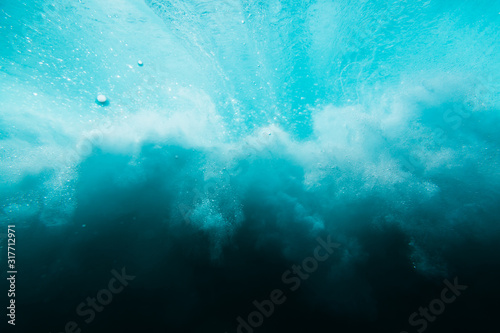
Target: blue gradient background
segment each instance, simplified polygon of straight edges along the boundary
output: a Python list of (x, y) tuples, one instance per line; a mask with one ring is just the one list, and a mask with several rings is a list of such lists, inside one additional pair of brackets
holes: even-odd
[[(252, 301), (267, 298), (271, 290), (282, 286), (281, 274), (313, 253), (317, 237), (330, 237), (342, 246), (269, 318), (255, 332), (362, 332), (417, 332), (408, 322), (409, 315), (441, 294), (444, 279), (457, 279), (469, 287), (425, 332), (497, 332), (499, 262), (500, 116), (500, 5), (499, 1), (342, 1), (262, 1), (118, 0), (0, 1), (0, 228), (16, 223), (18, 275), (18, 332), (61, 332), (66, 321), (75, 320), (84, 332), (237, 332), (237, 318), (253, 311)], [(107, 285), (111, 270), (124, 267), (137, 278), (88, 326), (75, 313), (76, 305)], [(95, 103), (100, 92), (110, 100), (106, 106)], [(0, 238), (2, 264), (6, 259), (6, 241)]]

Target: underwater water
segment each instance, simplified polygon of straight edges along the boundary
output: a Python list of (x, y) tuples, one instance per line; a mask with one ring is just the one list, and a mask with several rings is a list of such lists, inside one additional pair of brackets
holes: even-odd
[[(2, 332), (325, 332), (498, 332), (500, 257), (500, 1), (406, 0), (402, 1), (348, 0), (99, 0), (0, 0), (0, 233)], [(15, 226), (15, 296), (9, 296), (8, 251), (11, 224)], [(7, 308), (15, 297), (15, 326)], [(98, 94), (107, 97), (104, 104), (97, 100)]]

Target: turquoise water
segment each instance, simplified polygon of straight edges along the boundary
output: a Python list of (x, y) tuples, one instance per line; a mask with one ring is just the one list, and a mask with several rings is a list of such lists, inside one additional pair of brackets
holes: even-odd
[[(237, 330), (237, 314), (245, 315), (253, 299), (268, 291), (288, 265), (307, 257), (317, 237), (329, 235), (343, 246), (338, 258), (328, 264), (288, 308), (288, 317), (320, 306), (323, 310), (313, 316), (318, 324), (329, 318), (340, 326), (355, 316), (366, 328), (386, 326), (388, 307), (402, 311), (391, 323), (395, 332), (409, 327), (407, 317), (427, 299), (420, 290), (438, 289), (443, 278), (461, 275), (473, 286), (490, 282), (481, 272), (498, 272), (498, 262), (488, 256), (498, 250), (500, 136), (497, 129), (500, 118), (500, 5), (499, 1), (326, 1), (83, 0), (33, 1), (0, 1), (0, 228), (15, 223), (18, 228), (26, 294), (20, 293), (19, 301), (30, 305), (24, 316), (45, 304), (55, 307), (54, 314), (39, 313), (44, 329), (62, 329), (81, 297), (100, 286), (86, 279), (67, 283), (75, 300), (63, 297), (57, 286), (83, 272), (99, 273), (105, 283), (110, 269), (125, 265), (138, 276), (123, 307), (144, 295), (148, 301), (156, 291), (177, 301), (176, 311), (168, 301), (155, 303), (152, 319), (162, 317), (154, 311), (170, 311), (162, 325), (150, 318), (150, 326), (188, 332)], [(283, 316), (260, 327), (263, 332), (286, 331)], [(113, 327), (109, 315), (88, 331)], [(488, 298), (485, 291), (477, 290), (469, 304)], [(449, 318), (439, 327), (468, 327)], [(391, 293), (403, 295), (399, 303), (388, 300)], [(95, 100), (100, 93), (108, 98), (104, 105)], [(242, 274), (242, 261), (252, 273)], [(290, 327), (310, 327), (300, 321)], [(375, 268), (383, 275), (370, 277)], [(456, 313), (471, 313), (467, 306)], [(401, 288), (387, 290), (386, 283)], [(70, 310), (57, 308), (65, 303)]]

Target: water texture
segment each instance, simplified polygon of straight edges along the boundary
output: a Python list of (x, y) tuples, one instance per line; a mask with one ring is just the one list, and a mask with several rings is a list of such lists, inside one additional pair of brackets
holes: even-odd
[[(259, 332), (340, 331), (415, 332), (424, 326), (410, 324), (407, 317), (440, 295), (444, 280), (456, 277), (469, 288), (434, 321), (429, 321), (426, 332), (496, 332), (493, 319), (498, 309), (500, 185), (500, 1), (409, 0), (405, 1), (337, 0), (298, 1), (180, 0), (52, 0), (0, 1), (0, 238), (2, 264), (6, 258), (5, 232), (8, 224), (16, 224), (18, 247), (18, 332), (60, 332), (73, 319), (83, 332), (248, 332), (238, 326), (237, 316), (246, 319), (255, 308), (251, 302), (264, 300), (274, 288), (287, 290), (287, 301), (252, 331)], [(74, 311), (78, 304), (107, 285), (112, 270), (124, 267), (136, 278), (89, 324)], [(341, 244), (330, 257), (292, 293), (281, 275), (312, 254), (320, 237)], [(95, 99), (101, 93), (109, 99), (104, 105)]]

